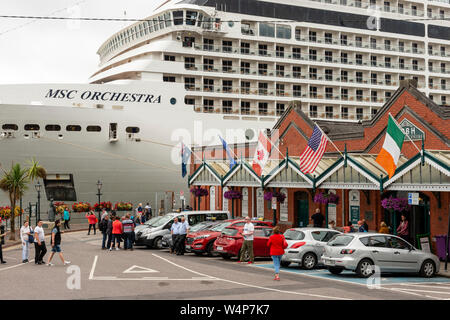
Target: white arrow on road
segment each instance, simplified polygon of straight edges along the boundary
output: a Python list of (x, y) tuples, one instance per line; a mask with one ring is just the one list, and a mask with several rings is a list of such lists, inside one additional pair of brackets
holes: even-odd
[(159, 272), (159, 271), (152, 269), (139, 266), (135, 265), (134, 265), (129, 268), (126, 270), (122, 272), (125, 273), (154, 273)]

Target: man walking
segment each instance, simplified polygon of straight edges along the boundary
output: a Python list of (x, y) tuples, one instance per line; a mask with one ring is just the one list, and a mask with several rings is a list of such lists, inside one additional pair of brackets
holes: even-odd
[(125, 220), (122, 221), (124, 237), (124, 250), (128, 249), (133, 250), (133, 236), (134, 232), (135, 224), (130, 218), (130, 214), (127, 214)]
[(59, 219), (57, 219), (54, 226), (52, 230), (51, 239), (51, 253), (47, 264), (48, 266), (52, 266), (54, 265), (51, 261), (55, 253), (59, 254), (60, 258), (64, 265), (70, 264), (70, 261), (65, 260), (60, 247), (61, 243), (61, 238), (60, 225), (61, 223)]
[(319, 227), (320, 229), (323, 225), (323, 221), (324, 223), (325, 218), (321, 213), (319, 208), (317, 208), (315, 214), (314, 213), (311, 217), (311, 220), (313, 220), (313, 223), (314, 227)]
[(104, 250), (107, 248), (106, 244), (107, 242), (108, 230), (109, 216), (107, 215), (103, 217), (99, 225), (99, 228), (102, 233), (102, 250)]
[(243, 233), (242, 234), (244, 238), (244, 241), (241, 249), (241, 253), (238, 263), (243, 262), (246, 256), (248, 255), (250, 260), (249, 259), (248, 264), (252, 264), (254, 261), (253, 242), (254, 238), (253, 233), (254, 235), (254, 226), (251, 222), (251, 220), (249, 216), (248, 215), (245, 219), (246, 224), (245, 222)]
[(35, 254), (35, 264), (40, 264), (38, 265), (44, 264), (43, 259), (47, 251), (47, 249), (45, 243), (45, 238), (44, 229), (42, 228), (43, 222), (39, 220), (37, 225), (34, 230), (34, 234)]
[(178, 217), (175, 217), (171, 227), (172, 242), (172, 246), (170, 249), (170, 253), (175, 253), (178, 243), (179, 228), (180, 224), (178, 220)]
[(184, 216), (182, 216), (179, 228), (179, 233), (178, 238), (179, 238), (178, 242), (177, 255), (184, 255), (185, 249), (185, 245), (186, 237), (189, 231), (189, 225)]

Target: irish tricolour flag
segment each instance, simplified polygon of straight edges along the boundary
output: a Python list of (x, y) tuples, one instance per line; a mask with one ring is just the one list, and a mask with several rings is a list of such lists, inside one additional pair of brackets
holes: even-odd
[(397, 124), (391, 115), (389, 115), (387, 130), (385, 140), (382, 148), (376, 160), (385, 170), (388, 174), (390, 179), (394, 175), (402, 147), (405, 135), (402, 130)]

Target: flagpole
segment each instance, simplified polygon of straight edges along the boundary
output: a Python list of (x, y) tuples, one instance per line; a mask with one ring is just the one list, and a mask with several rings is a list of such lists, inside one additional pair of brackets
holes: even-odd
[(397, 126), (403, 133), (404, 134), (407, 136), (410, 141), (419, 152), (421, 155), (422, 153), (422, 152), (412, 140), (410, 137), (398, 123), (394, 117), (393, 117), (391, 113), (389, 113), (389, 115)]
[[(229, 146), (227, 143), (228, 148), (229, 147), (228, 149), (232, 152), (235, 159), (238, 160), (238, 158), (236, 154), (234, 152)], [(225, 141), (226, 142), (219, 134), (218, 136), (221, 141)]]
[(261, 132), (265, 137), (272, 145), (285, 159), (285, 155), (276, 147), (275, 143), (272, 143), (271, 139), (268, 138), (262, 130)]
[(318, 124), (314, 122), (315, 124), (319, 129), (322, 133), (327, 139), (335, 148), (344, 159), (345, 157), (342, 153), (336, 146), (333, 142), (323, 131)]
[(191, 154), (195, 154), (193, 155), (201, 162), (203, 162), (203, 160), (197, 156), (193, 150), (185, 144), (184, 143), (183, 141), (182, 144), (183, 145), (191, 151)]

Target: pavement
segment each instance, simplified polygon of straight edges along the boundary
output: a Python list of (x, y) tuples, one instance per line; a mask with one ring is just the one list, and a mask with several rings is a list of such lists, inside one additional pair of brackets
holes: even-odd
[[(9, 300), (18, 297), (22, 299), (68, 299), (159, 300), (177, 300), (181, 299), (198, 300), (380, 300), (411, 300), (450, 299), (450, 280), (442, 277), (420, 280), (399, 278), (388, 283), (383, 282), (378, 286), (369, 286), (350, 279), (350, 275), (342, 275), (349, 279), (332, 277), (326, 270), (305, 271), (295, 267), (281, 270), (281, 281), (274, 281), (272, 263), (270, 259), (257, 259), (253, 265), (236, 263), (236, 259), (224, 260), (220, 257), (197, 256), (193, 254), (178, 256), (171, 254), (166, 250), (157, 250), (139, 247), (132, 251), (121, 250), (117, 251), (101, 250), (101, 234), (87, 236), (87, 231), (81, 231), (62, 234), (62, 248), (65, 259), (72, 261), (69, 266), (64, 266), (57, 255), (53, 259), (54, 266), (38, 265), (33, 264), (34, 252), (30, 254), (30, 263), (21, 264), (21, 246), (12, 246), (4, 250), (4, 257), (8, 264), (0, 265), (0, 286), (9, 290), (0, 290), (0, 300)], [(29, 290), (30, 283), (40, 291), (39, 298), (34, 290)], [(50, 252), (43, 259), (48, 260)]]

